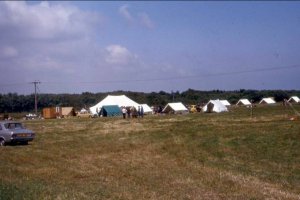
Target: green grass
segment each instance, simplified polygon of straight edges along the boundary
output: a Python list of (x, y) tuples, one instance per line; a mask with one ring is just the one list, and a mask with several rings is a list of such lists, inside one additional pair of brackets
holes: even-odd
[[(233, 108), (229, 113), (213, 114), (206, 114), (200, 113), (184, 115), (147, 116), (143, 119), (124, 120), (120, 118), (72, 119), (25, 121), (25, 125), (36, 132), (37, 138), (27, 146), (6, 146), (0, 149), (1, 160), (0, 165), (0, 199), (300, 199), (300, 120), (289, 120), (295, 116), (292, 110), (279, 106), (258, 107), (254, 108), (253, 118), (250, 117), (250, 110), (246, 108)], [(298, 105), (295, 109), (300, 110)]]

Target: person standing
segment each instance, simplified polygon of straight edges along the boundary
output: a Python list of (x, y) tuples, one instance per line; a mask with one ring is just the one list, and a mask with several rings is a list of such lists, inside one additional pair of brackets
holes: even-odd
[(138, 112), (137, 110), (138, 117), (141, 117), (141, 106), (138, 106)]
[(126, 119), (127, 109), (124, 107), (122, 107), (123, 120), (124, 119)]
[(141, 106), (140, 113), (141, 118), (143, 118), (144, 114), (144, 111), (143, 106)]
[(132, 118), (137, 118), (138, 113), (137, 115), (137, 109), (133, 106), (130, 108), (132, 109), (131, 114), (132, 112)]
[(129, 107), (127, 107), (127, 117), (130, 118), (131, 114), (131, 108)]

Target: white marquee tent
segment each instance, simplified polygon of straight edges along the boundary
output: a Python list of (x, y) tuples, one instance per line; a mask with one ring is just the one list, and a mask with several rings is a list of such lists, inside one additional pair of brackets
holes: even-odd
[(219, 101), (221, 100), (210, 100), (202, 109), (203, 112), (214, 112), (218, 113), (223, 112), (229, 111), (228, 110), (225, 105), (224, 105)]
[(187, 113), (188, 111), (188, 109), (180, 102), (176, 102), (178, 103), (168, 103), (164, 108), (162, 111), (162, 112), (167, 113), (173, 112), (176, 113)]
[(251, 102), (247, 99), (241, 99), (235, 104), (237, 105), (241, 105), (250, 106), (251, 104)]
[(288, 101), (288, 102), (293, 103), (300, 103), (300, 101), (299, 97), (295, 96), (292, 96)]
[(230, 106), (231, 104), (226, 100), (220, 100), (221, 103), (226, 106)]
[(137, 107), (141, 105), (137, 103), (126, 96), (124, 95), (119, 95), (115, 96), (113, 95), (109, 95), (101, 101), (99, 103), (92, 107), (90, 107), (90, 112), (93, 114), (97, 114), (97, 110), (99, 112), (101, 110), (102, 106), (113, 105), (118, 105), (120, 107), (124, 106), (126, 107), (130, 107), (134, 106), (135, 108), (139, 108)]
[(274, 99), (270, 97), (268, 98), (264, 98), (258, 103), (261, 104), (273, 104), (277, 103), (273, 100)]

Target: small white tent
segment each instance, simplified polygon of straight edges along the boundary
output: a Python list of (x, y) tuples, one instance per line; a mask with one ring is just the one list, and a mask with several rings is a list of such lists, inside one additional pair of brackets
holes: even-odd
[(273, 104), (277, 103), (273, 100), (274, 99), (270, 97), (268, 98), (264, 98), (258, 103), (261, 104)]
[(293, 103), (300, 103), (300, 101), (299, 97), (295, 96), (292, 96), (288, 101), (288, 102)]
[(162, 111), (162, 112), (167, 113), (187, 113), (188, 111), (188, 109), (180, 102), (176, 102), (178, 103), (168, 103), (164, 108)]
[(235, 104), (237, 105), (241, 105), (250, 106), (251, 104), (251, 102), (247, 99), (241, 99)]
[(141, 105), (143, 108), (145, 114), (150, 114), (154, 111), (146, 104), (141, 104)]
[(124, 95), (119, 95), (115, 96), (113, 95), (109, 95), (101, 101), (99, 103), (92, 107), (90, 107), (90, 112), (95, 115), (96, 113), (97, 115), (97, 110), (99, 113), (103, 105), (104, 106), (113, 105), (117, 105), (120, 107), (124, 106), (126, 107), (130, 107), (134, 106), (137, 109), (140, 104), (137, 103), (126, 96)]
[(221, 103), (226, 106), (230, 106), (231, 104), (226, 100), (220, 100)]
[(229, 111), (228, 110), (225, 105), (224, 105), (219, 101), (221, 100), (210, 100), (202, 109), (203, 112), (214, 112), (218, 113), (223, 112)]

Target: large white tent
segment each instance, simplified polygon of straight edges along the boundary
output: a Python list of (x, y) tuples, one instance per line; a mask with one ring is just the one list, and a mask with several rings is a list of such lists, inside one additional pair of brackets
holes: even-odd
[(168, 103), (164, 108), (162, 111), (162, 112), (167, 113), (173, 112), (174, 113), (187, 113), (188, 111), (188, 109), (180, 102), (176, 102), (178, 103)]
[(230, 106), (231, 104), (226, 100), (220, 100), (221, 103), (226, 106)]
[(270, 97), (268, 98), (264, 98), (258, 103), (261, 104), (273, 104), (277, 103), (273, 100), (274, 99)]
[(300, 103), (300, 101), (299, 97), (295, 96), (292, 96), (288, 101), (288, 102), (293, 103)]
[(219, 101), (221, 100), (210, 100), (202, 109), (203, 112), (214, 112), (218, 113), (223, 112), (229, 111), (228, 110), (225, 105), (224, 105)]
[(237, 105), (241, 105), (250, 106), (251, 104), (251, 102), (247, 99), (241, 99), (235, 104)]
[(118, 96), (113, 95), (109, 95), (101, 101), (99, 103), (92, 107), (90, 107), (90, 112), (95, 115), (95, 113), (96, 115), (98, 110), (98, 112), (101, 110), (102, 106), (114, 105), (118, 105), (120, 107), (124, 106), (126, 107), (130, 107), (134, 106), (135, 108), (139, 108), (137, 107), (141, 105), (137, 103), (126, 96), (124, 95), (116, 95)]

